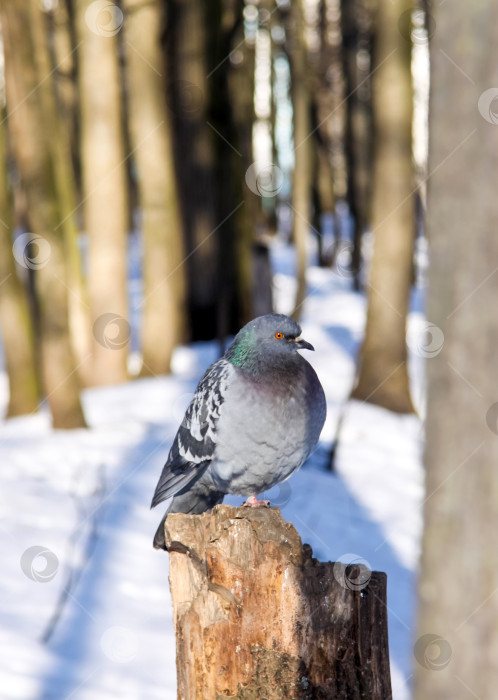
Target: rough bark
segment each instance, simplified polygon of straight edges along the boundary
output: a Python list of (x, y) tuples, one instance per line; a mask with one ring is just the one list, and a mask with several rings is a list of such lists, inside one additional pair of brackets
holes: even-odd
[(0, 112), (0, 210), (1, 214), (0, 229), (0, 325), (5, 362), (9, 385), (9, 401), (7, 411), (7, 418), (37, 411), (39, 398), (39, 390), (35, 354), (34, 333), (26, 290), (18, 276), (12, 249), (13, 243), (13, 202), (8, 180), (8, 158), (6, 144), (6, 127), (4, 114)]
[(141, 341), (143, 362), (142, 375), (169, 373), (173, 350), (183, 337), (185, 284), (183, 233), (174, 168), (171, 129), (171, 112), (166, 102), (164, 86), (164, 61), (160, 40), (163, 27), (163, 6), (161, 0), (126, 0), (124, 4), (125, 16), (125, 40), (128, 93), (128, 109), (131, 145), (136, 166), (140, 208), (142, 217), (144, 303), (142, 309)]
[(90, 0), (79, 0), (75, 3), (79, 62), (80, 136), (83, 208), (85, 228), (88, 238), (88, 285), (91, 321), (94, 329), (92, 380), (94, 384), (110, 384), (123, 381), (127, 378), (127, 356), (129, 329), (127, 321), (127, 296), (126, 292), (128, 215), (126, 160), (123, 136), (123, 117), (117, 36), (122, 23), (122, 13), (115, 4), (98, 11), (99, 4)]
[(412, 94), (410, 65), (411, 49), (409, 41), (399, 32), (397, 24), (400, 15), (412, 6), (407, 0), (380, 0), (378, 7), (376, 26), (376, 50), (374, 55), (373, 98), (375, 139), (372, 211), (372, 224), (374, 235), (374, 250), (370, 274), (366, 331), (360, 355), (359, 379), (352, 396), (403, 414), (413, 411), (409, 388), (406, 341), (406, 321), (410, 292), (414, 229), (414, 204), (411, 147)]
[[(419, 592), (420, 607), (415, 654), (415, 700), (493, 700), (498, 694), (498, 568), (496, 542), (493, 534), (498, 530), (498, 365), (496, 361), (498, 334), (495, 311), (498, 294), (498, 202), (495, 177), (498, 167), (498, 134), (496, 102), (498, 78), (498, 6), (489, 0), (476, 5), (460, 0), (450, 4), (432, 5), (436, 28), (431, 47), (431, 92), (427, 226), (430, 249), (428, 320), (441, 330), (426, 341), (428, 382), (425, 525)], [(457, 107), (458, 119), (450, 116)]]
[(34, 58), (34, 44), (30, 29), (30, 0), (11, 1), (5, 0), (1, 5), (1, 17), (6, 60), (6, 82), (9, 131), (12, 139), (13, 150), (26, 193), (28, 215), (31, 233), (37, 236), (43, 253), (43, 261), (38, 257), (36, 251), (25, 249), (23, 255), (28, 255), (25, 267), (32, 267), (40, 317), (42, 374), (46, 399), (50, 407), (54, 428), (82, 428), (85, 424), (79, 397), (79, 382), (69, 336), (69, 326), (64, 238), (60, 228), (61, 210), (57, 195), (55, 165), (46, 134), (53, 128), (53, 124), (46, 124), (42, 101), (38, 90), (39, 84)]
[(294, 527), (283, 520), (278, 509), (246, 509), (222, 505), (203, 515), (171, 514), (166, 521), (165, 530), (170, 556), (170, 577), (177, 641), (178, 699), (232, 697), (246, 700), (260, 698), (275, 699), (336, 698), (387, 700), (391, 697), (387, 640), (386, 575), (359, 566), (351, 568), (342, 564), (322, 563), (312, 558), (311, 546), (303, 545)]

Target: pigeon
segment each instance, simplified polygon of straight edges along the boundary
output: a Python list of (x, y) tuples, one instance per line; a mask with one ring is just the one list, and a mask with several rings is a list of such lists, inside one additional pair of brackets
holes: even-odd
[(268, 501), (258, 501), (256, 496), (290, 477), (305, 461), (317, 444), (326, 416), (326, 405), (324, 391), (312, 366), (299, 354), (298, 350), (315, 350), (311, 344), (300, 338), (301, 328), (291, 317), (273, 313), (252, 320), (241, 329), (224, 355), (210, 366), (202, 377), (175, 437), (152, 500), (151, 508), (173, 496), (171, 503), (157, 530), (153, 544), (156, 549), (165, 549), (164, 522), (169, 513), (200, 514), (221, 503), (226, 494), (246, 496), (245, 506), (269, 505)]

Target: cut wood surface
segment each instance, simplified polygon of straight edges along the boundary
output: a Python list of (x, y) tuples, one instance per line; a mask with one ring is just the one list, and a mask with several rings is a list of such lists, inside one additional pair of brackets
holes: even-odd
[(311, 547), (303, 543), (294, 526), (283, 519), (278, 508), (252, 508), (221, 505), (202, 515), (170, 514), (166, 521), (165, 530), (170, 559), (170, 579), (177, 643), (178, 700), (217, 700), (227, 697), (249, 700), (332, 698), (387, 700), (391, 697), (387, 635), (386, 574), (370, 570), (361, 564), (323, 563), (313, 558)]

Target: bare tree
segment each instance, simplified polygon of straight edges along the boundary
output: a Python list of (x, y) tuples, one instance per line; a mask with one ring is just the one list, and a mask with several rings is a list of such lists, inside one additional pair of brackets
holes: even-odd
[(40, 315), (41, 343), (41, 363), (45, 392), (52, 414), (54, 427), (63, 428), (81, 427), (85, 425), (80, 402), (77, 369), (70, 344), (64, 240), (60, 226), (61, 212), (57, 195), (55, 165), (46, 136), (54, 125), (45, 123), (43, 106), (38, 89), (39, 81), (34, 60), (34, 44), (30, 29), (30, 0), (4, 0), (0, 7), (6, 64), (6, 77), (8, 120), (14, 155), (25, 187), (31, 232), (16, 242), (17, 255), (26, 261), (25, 266), (33, 268)]
[(90, 321), (86, 286), (83, 274), (82, 263), (78, 240), (79, 230), (76, 218), (77, 210), (75, 176), (72, 163), (70, 140), (69, 121), (63, 117), (65, 110), (60, 97), (57, 101), (56, 82), (53, 78), (56, 70), (54, 63), (56, 56), (51, 56), (49, 50), (52, 35), (48, 31), (46, 17), (38, 0), (31, 0), (30, 5), (32, 36), (34, 47), (34, 55), (39, 83), (38, 90), (45, 123), (53, 125), (46, 135), (47, 141), (54, 167), (54, 178), (61, 219), (60, 227), (63, 234), (66, 255), (70, 336), (73, 350), (78, 366), (79, 376), (85, 385), (90, 384), (92, 369), (90, 359), (92, 350)]
[(324, 240), (323, 215), (331, 216), (334, 223), (334, 236), (336, 248), (340, 238), (338, 219), (335, 212), (336, 198), (336, 179), (340, 180), (340, 173), (334, 173), (334, 166), (338, 164), (334, 152), (338, 140), (338, 132), (342, 134), (342, 125), (343, 80), (341, 64), (342, 55), (340, 39), (340, 0), (320, 0), (315, 9), (312, 26), (313, 34), (308, 51), (312, 82), (311, 96), (312, 100), (313, 165), (313, 227), (317, 235), (319, 265), (329, 265), (333, 259), (333, 246), (326, 251), (323, 246)]
[(361, 285), (362, 237), (371, 220), (373, 126), (372, 122), (372, 69), (372, 54), (374, 38), (374, 12), (377, 4), (375, 0), (341, 0), (341, 15), (342, 47), (346, 100), (346, 113), (344, 137), (344, 146), (347, 165), (347, 197), (350, 213), (353, 219), (353, 245), (351, 265), (354, 288), (359, 290)]
[(296, 0), (290, 7), (287, 23), (287, 30), (289, 37), (287, 50), (289, 59), (291, 76), (291, 94), (293, 109), (294, 168), (293, 172), (291, 204), (293, 214), (292, 237), (296, 250), (297, 262), (296, 271), (297, 287), (293, 317), (299, 320), (306, 294), (307, 243), (311, 222), (312, 164), (311, 105), (308, 76), (308, 62), (304, 30), (304, 16), (302, 0)]
[(398, 18), (412, 7), (408, 0), (379, 0), (376, 21), (376, 50), (374, 55), (373, 98), (375, 140), (374, 157), (372, 220), (374, 235), (374, 251), (368, 286), (368, 307), (365, 337), (361, 350), (358, 382), (352, 394), (354, 398), (370, 402), (398, 412), (412, 412), (407, 365), (406, 326), (411, 280), (414, 227), (414, 206), (411, 149), (412, 94), (410, 59), (411, 49), (410, 41), (399, 32)]
[(132, 151), (137, 170), (137, 179), (143, 231), (143, 257), (144, 303), (142, 311), (142, 351), (143, 359), (142, 374), (157, 374), (169, 372), (173, 349), (183, 337), (183, 319), (185, 315), (185, 280), (183, 234), (174, 168), (170, 117), (171, 113), (166, 103), (164, 84), (164, 60), (160, 42), (163, 25), (163, 13), (161, 0), (126, 0), (124, 4), (125, 14), (125, 43), (127, 62), (128, 110)]
[(188, 312), (192, 339), (204, 339), (212, 337), (217, 324), (219, 235), (216, 227), (220, 222), (216, 215), (215, 166), (215, 149), (214, 140), (217, 136), (209, 125), (210, 91), (208, 53), (208, 29), (205, 15), (206, 9), (200, 0), (169, 0), (167, 6), (166, 50), (167, 54), (167, 66), (166, 83), (173, 110), (174, 142), (174, 154), (186, 241), (188, 284)]
[(429, 133), (428, 232), (430, 255), (428, 313), (430, 336), (426, 342), (428, 361), (428, 387), (425, 524), (419, 593), (420, 603), (415, 659), (415, 699), (420, 700), (491, 700), (496, 698), (498, 683), (498, 565), (494, 534), (498, 528), (498, 364), (496, 360), (498, 333), (495, 310), (498, 296), (498, 204), (495, 175), (498, 167), (497, 87), (498, 75), (498, 6), (490, 0), (475, 5), (460, 0), (434, 6), (435, 31), (431, 47), (432, 66)]
[(9, 382), (9, 402), (7, 412), (7, 417), (34, 412), (38, 410), (39, 392), (34, 345), (34, 334), (26, 290), (18, 276), (12, 247), (13, 211), (12, 196), (8, 180), (8, 157), (6, 145), (5, 115), (1, 114), (0, 127), (0, 210), (2, 218), (0, 222), (0, 324), (7, 374)]
[(235, 37), (242, 18), (242, 3), (217, 0), (208, 4), (199, 0), (169, 0), (167, 10), (166, 48), (168, 65), (167, 76), (173, 111), (175, 161), (186, 240), (188, 283), (188, 314), (190, 319), (192, 339), (223, 338), (239, 328), (244, 314), (243, 294), (247, 295), (250, 281), (247, 262), (238, 253), (238, 249), (248, 250), (247, 221), (240, 215), (246, 201), (242, 191), (243, 161), (238, 141), (234, 104), (230, 98), (230, 65)]
[(84, 220), (89, 244), (89, 264), (88, 287), (91, 315), (94, 331), (92, 380), (96, 384), (106, 384), (124, 381), (127, 376), (127, 342), (129, 338), (129, 325), (127, 321), (127, 235), (129, 220), (127, 193), (126, 155), (124, 150), (122, 97), (117, 35), (122, 26), (123, 16), (118, 6), (113, 4), (106, 5), (88, 0), (75, 0), (79, 64), (80, 136)]

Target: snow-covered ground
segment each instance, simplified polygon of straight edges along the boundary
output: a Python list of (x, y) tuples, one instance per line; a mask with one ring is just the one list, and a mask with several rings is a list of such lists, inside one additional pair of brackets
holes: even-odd
[[(202, 343), (176, 350), (173, 375), (85, 391), (83, 399), (90, 430), (65, 432), (51, 430), (47, 412), (2, 422), (0, 426), (0, 491), (2, 566), (0, 585), (0, 698), (7, 700), (160, 700), (176, 699), (175, 645), (168, 585), (168, 555), (152, 549), (151, 541), (163, 510), (149, 511), (150, 499), (172, 439), (202, 371), (218, 356), (215, 343)], [(365, 299), (353, 291), (346, 275), (313, 267), (309, 269), (309, 295), (304, 305), (303, 336), (315, 345), (316, 352), (305, 354), (321, 378), (328, 401), (328, 417), (318, 449), (305, 466), (287, 482), (269, 492), (269, 498), (295, 526), (320, 560), (335, 560), (352, 553), (388, 575), (389, 632), (394, 699), (409, 699), (414, 627), (414, 575), (418, 558), (423, 490), (420, 419), (413, 416), (398, 416), (367, 404), (345, 401), (352, 387), (355, 354), (364, 328)], [(278, 309), (285, 311), (292, 283), (292, 251), (278, 243), (273, 254), (276, 267), (275, 288)], [(422, 401), (422, 359), (414, 352), (410, 365), (416, 401)], [(340, 414), (344, 414), (334, 474), (327, 471), (329, 450)], [(412, 338), (423, 332), (423, 319), (418, 303), (410, 318)], [(0, 410), (7, 404), (6, 376), (0, 374)], [(240, 504), (240, 498), (229, 498), (227, 502)]]

